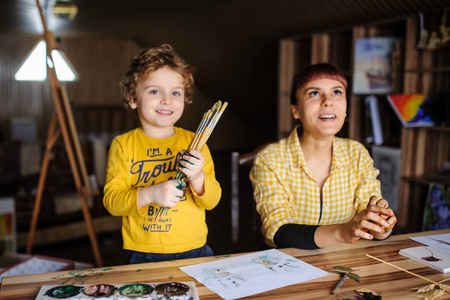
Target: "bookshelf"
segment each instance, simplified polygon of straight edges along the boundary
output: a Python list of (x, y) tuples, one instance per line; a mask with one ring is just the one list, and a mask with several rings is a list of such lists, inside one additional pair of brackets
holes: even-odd
[[(354, 47), (357, 38), (370, 37), (396, 37), (401, 39), (401, 51), (396, 93), (427, 93), (443, 107), (450, 101), (450, 48), (439, 50), (422, 50), (417, 48), (419, 21), (418, 16), (409, 16), (403, 18), (348, 28), (341, 28), (282, 39), (279, 44), (278, 138), (286, 137), (296, 124), (291, 115), (289, 104), (289, 93), (292, 76), (300, 69), (312, 63), (328, 62), (337, 66), (347, 78), (349, 85), (347, 94), (348, 104), (347, 119), (338, 136), (350, 138), (362, 142), (370, 150), (372, 145), (365, 143), (365, 113), (364, 98), (369, 95), (352, 94)], [(429, 184), (436, 181), (435, 175), (450, 158), (450, 127), (433, 126), (427, 127), (403, 128), (400, 122), (386, 99), (385, 95), (377, 95), (384, 141), (383, 145), (401, 149), (401, 165), (398, 204), (398, 233), (407, 233), (421, 230), (422, 217)], [(450, 182), (441, 178), (440, 182), (448, 186)]]
[[(417, 212), (423, 211), (424, 206), (427, 195), (429, 183), (438, 181), (446, 186), (450, 185), (449, 179), (438, 179), (435, 174), (441, 169), (445, 162), (450, 160), (450, 127), (432, 126), (434, 127), (402, 128), (401, 135), (402, 163), (400, 193), (399, 197), (402, 201), (404, 208), (399, 216), (403, 220), (398, 224), (406, 231), (410, 229), (407, 227), (420, 228), (421, 222), (417, 218), (411, 217)], [(406, 23), (406, 30), (407, 34), (405, 58), (404, 93), (427, 93), (435, 100), (439, 102), (442, 109), (449, 105), (448, 100), (450, 76), (450, 48), (431, 51), (417, 49), (414, 44), (418, 39), (418, 18), (407, 18)]]

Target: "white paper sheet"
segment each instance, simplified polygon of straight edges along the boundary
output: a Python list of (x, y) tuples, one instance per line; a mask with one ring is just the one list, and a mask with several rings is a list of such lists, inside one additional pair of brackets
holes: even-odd
[(330, 274), (322, 270), (275, 249), (253, 253), (211, 262), (182, 267), (179, 268), (225, 299), (235, 299), (271, 290), (298, 283), (324, 276)]
[(413, 247), (399, 250), (399, 254), (403, 255), (407, 257), (425, 265), (441, 272), (446, 273), (450, 272), (450, 254), (430, 246), (422, 246), (418, 247)]
[(450, 234), (438, 234), (436, 235), (432, 235), (417, 237), (411, 237), (410, 239), (423, 244), (437, 249), (450, 254)]

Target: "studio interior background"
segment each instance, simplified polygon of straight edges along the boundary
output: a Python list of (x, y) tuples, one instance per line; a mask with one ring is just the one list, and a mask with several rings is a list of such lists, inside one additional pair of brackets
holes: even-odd
[[(335, 0), (277, 0), (155, 1), (133, 0), (124, 1), (40, 0), (48, 28), (76, 71), (78, 78), (72, 82), (64, 82), (86, 167), (93, 183), (100, 192), (87, 198), (104, 265), (124, 264), (125, 260), (121, 242), (121, 217), (112, 217), (103, 209), (102, 196), (108, 147), (114, 136), (138, 126), (136, 119), (123, 109), (119, 85), (132, 57), (145, 47), (168, 43), (195, 68), (196, 91), (193, 104), (187, 107), (177, 126), (195, 130), (204, 112), (219, 100), (229, 102), (228, 107), (208, 142), (215, 164), (217, 177), (222, 186), (223, 192), (220, 204), (207, 215), (210, 245), (217, 254), (255, 250), (261, 243), (258, 216), (254, 208), (248, 176), (253, 150), (287, 135), (295, 124), (290, 114), (288, 96), (292, 75), (300, 68), (314, 62), (330, 62), (342, 69), (351, 84), (348, 94), (349, 108), (348, 119), (340, 135), (360, 140), (371, 150), (381, 146), (380, 168), (387, 168), (386, 175), (399, 182), (388, 191), (394, 195), (399, 217), (399, 232), (422, 230), (422, 215), (431, 183), (447, 186), (449, 182), (446, 164), (450, 159), (449, 85), (450, 61), (448, 34), (450, 27), (450, 2), (446, 0), (381, 0), (377, 1)], [(35, 0), (8, 0), (0, 2), (0, 194), (1, 203), (13, 202), (12, 240), (3, 241), (2, 251), (11, 250), (25, 254), (48, 132), (55, 107), (49, 81), (16, 81), (14, 76), (26, 57), (43, 36), (44, 30)], [(59, 136), (52, 148), (33, 246), (33, 253), (95, 263), (78, 196), (63, 139)], [(389, 71), (389, 90), (383, 91), (355, 89), (355, 49), (359, 38), (393, 38), (399, 41), (397, 52), (391, 49), (388, 57), (397, 61)], [(406, 127), (386, 99), (388, 94), (428, 94), (431, 99), (427, 112), (434, 120), (433, 127)], [(372, 94), (376, 96), (383, 142), (374, 139), (372, 125), (366, 122), (366, 98)], [(389, 170), (389, 160), (398, 163), (397, 173)], [(429, 40), (434, 29), (439, 41)], [(430, 31), (430, 36), (423, 37), (424, 28)]]

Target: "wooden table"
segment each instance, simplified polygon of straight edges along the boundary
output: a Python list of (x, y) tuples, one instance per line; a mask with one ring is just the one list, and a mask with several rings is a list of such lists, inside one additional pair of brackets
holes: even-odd
[[(368, 241), (362, 240), (352, 245), (345, 244), (318, 250), (301, 250), (292, 248), (280, 249), (284, 252), (326, 271), (333, 270), (333, 266), (345, 266), (355, 269), (357, 274), (362, 278), (360, 283), (349, 279), (344, 282), (339, 291), (343, 292), (361, 288), (367, 288), (382, 295), (388, 299), (420, 299), (409, 288), (427, 285), (429, 282), (366, 256), (368, 254), (437, 282), (450, 277), (450, 274), (444, 274), (397, 254), (400, 249), (423, 245), (407, 238), (410, 237), (446, 233), (450, 233), (450, 229), (402, 235), (395, 235), (384, 241)], [(0, 299), (5, 300), (15, 299), (20, 300), (34, 299), (42, 285), (80, 284), (119, 283), (147, 282), (194, 281), (201, 300), (222, 298), (180, 270), (178, 267), (241, 255), (246, 253), (228, 255), (154, 263), (115, 266), (81, 270), (8, 277), (3, 278), (0, 291)], [(329, 295), (339, 280), (339, 274), (332, 274), (316, 279), (244, 298), (247, 299), (301, 299), (321, 299)], [(446, 294), (441, 299), (450, 299), (450, 294)]]

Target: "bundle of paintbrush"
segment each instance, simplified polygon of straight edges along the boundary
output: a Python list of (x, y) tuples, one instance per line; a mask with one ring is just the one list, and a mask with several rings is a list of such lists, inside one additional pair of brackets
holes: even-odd
[[(229, 102), (222, 103), (219, 99), (212, 107), (212, 108), (205, 112), (192, 140), (187, 149), (187, 153), (189, 156), (189, 150), (193, 149), (199, 151), (201, 151), (203, 147), (206, 143), (211, 134), (218, 122)], [(186, 176), (182, 171), (178, 170), (174, 179), (180, 180), (180, 184), (176, 187), (183, 190), (186, 186), (185, 180)], [(157, 212), (155, 216), (155, 220), (160, 217), (166, 215), (170, 208), (166, 207), (161, 207)]]

